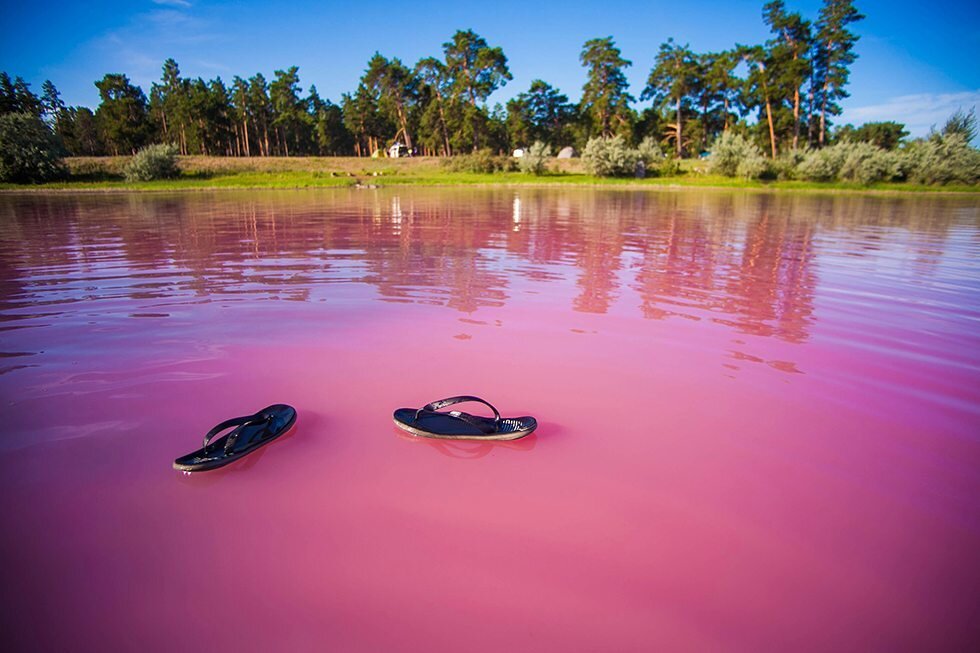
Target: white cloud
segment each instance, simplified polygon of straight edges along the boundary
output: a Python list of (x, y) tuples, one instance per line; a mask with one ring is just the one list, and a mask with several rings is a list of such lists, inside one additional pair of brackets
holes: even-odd
[(926, 136), (932, 127), (939, 129), (950, 115), (959, 109), (967, 111), (974, 107), (980, 108), (980, 89), (972, 91), (938, 94), (928, 93), (900, 96), (892, 98), (880, 104), (846, 109), (838, 122), (859, 125), (866, 122), (893, 121), (905, 124), (912, 137)]
[(189, 8), (193, 5), (187, 0), (152, 0), (154, 4), (166, 6), (176, 7), (183, 8)]

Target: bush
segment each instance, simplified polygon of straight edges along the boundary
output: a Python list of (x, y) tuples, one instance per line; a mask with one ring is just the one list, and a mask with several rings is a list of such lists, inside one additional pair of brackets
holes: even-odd
[(484, 148), (470, 154), (455, 155), (445, 160), (444, 164), (448, 170), (455, 172), (490, 173), (501, 171), (509, 171), (514, 169), (514, 163), (511, 157), (497, 156), (489, 149)]
[(798, 178), (797, 168), (802, 162), (806, 154), (806, 150), (790, 150), (790, 151), (782, 153), (774, 160), (767, 161), (767, 171), (766, 176), (771, 179), (782, 180), (793, 180)]
[(833, 147), (841, 147), (844, 155), (842, 164), (838, 174), (838, 180), (869, 184), (880, 181), (889, 181), (895, 178), (898, 172), (897, 157), (884, 149), (866, 142), (842, 143)]
[(769, 176), (770, 170), (770, 162), (760, 151), (750, 153), (739, 162), (736, 171), (736, 176), (745, 179), (759, 179), (765, 176)]
[(668, 157), (670, 158), (663, 159), (658, 168), (659, 175), (665, 177), (676, 176), (681, 173), (681, 167), (680, 160), (675, 157)]
[(539, 141), (532, 144), (530, 148), (524, 152), (524, 155), (518, 159), (518, 166), (521, 172), (537, 175), (541, 175), (547, 171), (547, 164), (551, 156), (551, 147)]
[(972, 147), (961, 133), (951, 133), (945, 136), (934, 134), (927, 139), (914, 142), (900, 152), (896, 167), (910, 181), (927, 184), (941, 184), (952, 183), (975, 184), (980, 180), (980, 151)]
[(709, 169), (712, 173), (730, 177), (759, 178), (768, 170), (767, 162), (759, 147), (741, 135), (728, 130), (719, 136), (713, 144), (708, 158)]
[(177, 148), (171, 144), (156, 144), (143, 147), (136, 153), (124, 169), (124, 176), (126, 180), (132, 182), (174, 178), (179, 176), (179, 169), (177, 165)]
[(809, 181), (832, 181), (836, 180), (847, 155), (841, 144), (808, 151), (797, 168), (797, 175), (802, 179)]
[(638, 145), (637, 152), (639, 160), (643, 161), (648, 170), (660, 164), (664, 161), (664, 154), (658, 142), (652, 136), (648, 136)]
[(622, 135), (610, 138), (604, 137), (591, 138), (588, 142), (582, 154), (583, 161), (590, 174), (603, 177), (620, 176), (632, 176), (635, 172), (637, 163), (640, 159), (639, 153), (628, 146)]
[(0, 116), (0, 181), (18, 183), (38, 183), (66, 176), (66, 169), (62, 160), (63, 149), (58, 138), (44, 122), (34, 115), (27, 113), (8, 113)]

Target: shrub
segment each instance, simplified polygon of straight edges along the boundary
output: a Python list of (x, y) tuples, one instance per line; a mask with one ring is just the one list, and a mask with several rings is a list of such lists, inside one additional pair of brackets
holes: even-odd
[(961, 133), (951, 133), (946, 136), (934, 134), (927, 139), (914, 142), (900, 152), (896, 167), (909, 180), (917, 183), (934, 184), (956, 183), (975, 184), (980, 180), (980, 151), (972, 147)]
[(808, 151), (797, 168), (797, 174), (802, 179), (810, 181), (831, 181), (836, 180), (847, 155), (841, 144)]
[(663, 159), (658, 168), (659, 175), (665, 177), (676, 176), (680, 174), (681, 168), (680, 160), (675, 157), (670, 157)]
[(790, 150), (790, 151), (782, 153), (774, 160), (767, 161), (767, 171), (766, 176), (772, 179), (781, 180), (792, 180), (798, 178), (797, 169), (805, 157), (807, 151), (803, 150)]
[(648, 136), (642, 140), (637, 149), (637, 153), (639, 160), (643, 161), (648, 170), (662, 163), (664, 159), (664, 154), (658, 142), (652, 136)]
[(738, 164), (736, 171), (736, 176), (745, 179), (759, 179), (770, 174), (770, 166), (769, 161), (760, 151), (748, 153)]
[(531, 145), (518, 160), (518, 166), (521, 172), (537, 175), (545, 173), (547, 169), (547, 164), (551, 156), (551, 147), (539, 141)]
[(589, 140), (582, 154), (583, 161), (590, 174), (603, 177), (620, 176), (630, 176), (635, 173), (636, 165), (640, 158), (639, 153), (628, 146), (622, 135), (610, 138), (604, 137), (597, 137)]
[(19, 183), (38, 183), (66, 176), (66, 169), (62, 160), (63, 149), (58, 138), (44, 122), (34, 115), (27, 113), (9, 113), (0, 116), (0, 181)]
[(510, 157), (496, 156), (490, 149), (484, 148), (469, 154), (455, 155), (445, 160), (443, 164), (451, 171), (456, 172), (487, 173), (492, 173), (500, 171), (509, 171), (514, 169), (514, 163)]
[(134, 155), (124, 170), (124, 176), (127, 181), (134, 182), (173, 178), (179, 176), (179, 169), (177, 165), (177, 148), (171, 144), (156, 144), (143, 147)]
[(758, 146), (752, 143), (742, 135), (729, 131), (719, 136), (714, 143), (708, 158), (709, 170), (716, 174), (731, 177), (759, 178), (767, 171), (767, 162)]
[(845, 143), (833, 147), (842, 148), (843, 156), (843, 162), (838, 173), (838, 180), (856, 182), (862, 184), (870, 184), (875, 182), (892, 180), (897, 174), (897, 157), (882, 148), (866, 142)]

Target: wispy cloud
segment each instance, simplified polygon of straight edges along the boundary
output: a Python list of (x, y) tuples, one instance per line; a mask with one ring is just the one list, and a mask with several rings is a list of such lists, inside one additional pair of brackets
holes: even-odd
[(980, 108), (980, 89), (972, 91), (940, 94), (928, 93), (900, 96), (892, 98), (883, 103), (848, 109), (844, 112), (843, 121), (858, 125), (866, 122), (881, 121), (893, 121), (905, 124), (912, 137), (925, 136), (932, 127), (940, 128), (947, 118), (960, 108), (967, 111), (974, 107)]
[[(185, 0), (153, 0), (158, 7), (133, 15), (126, 23), (94, 38), (85, 45), (84, 57), (90, 61), (97, 61), (99, 70), (125, 72), (133, 81), (147, 90), (154, 81), (159, 79), (161, 67), (166, 58), (172, 57), (183, 63), (200, 59), (211, 62), (205, 69), (217, 71), (222, 64), (219, 57), (211, 57), (204, 53), (216, 47), (225, 36), (212, 19), (184, 10), (184, 5), (191, 5)], [(204, 72), (192, 65), (190, 70), (182, 70), (186, 74), (195, 76)]]

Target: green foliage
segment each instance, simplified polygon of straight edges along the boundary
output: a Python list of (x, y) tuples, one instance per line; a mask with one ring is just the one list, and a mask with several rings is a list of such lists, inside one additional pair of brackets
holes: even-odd
[(819, 115), (821, 129), (819, 143), (824, 144), (827, 116), (840, 114), (839, 100), (846, 98), (849, 94), (844, 88), (849, 80), (850, 66), (857, 58), (854, 47), (859, 37), (848, 29), (848, 25), (866, 18), (854, 7), (854, 0), (824, 0), (815, 28), (815, 40), (813, 56), (815, 69), (812, 78), (812, 89), (816, 105), (814, 119)]
[(95, 84), (100, 92), (101, 103), (95, 114), (97, 123), (103, 138), (113, 153), (117, 154), (133, 152), (145, 143), (150, 133), (150, 124), (148, 118), (146, 97), (140, 88), (132, 85), (127, 77), (121, 74), (107, 74), (103, 79)]
[(765, 177), (782, 181), (793, 180), (798, 178), (797, 168), (802, 162), (806, 155), (806, 152), (802, 150), (790, 150), (781, 154), (774, 160), (767, 160), (768, 168)]
[(583, 92), (580, 104), (580, 112), (588, 124), (588, 133), (601, 136), (610, 136), (614, 134), (630, 135), (633, 113), (628, 104), (634, 99), (628, 92), (628, 82), (623, 71), (633, 63), (623, 58), (612, 37), (592, 39), (586, 42), (580, 55), (581, 64), (587, 68), (587, 81), (583, 88)]
[(881, 148), (869, 143), (843, 143), (832, 147), (844, 148), (843, 162), (838, 173), (838, 180), (866, 184), (892, 180), (898, 174), (897, 156)]
[(890, 121), (884, 122), (872, 122), (866, 123), (856, 128), (851, 125), (845, 125), (836, 131), (834, 141), (839, 142), (845, 141), (858, 142), (867, 142), (886, 150), (895, 150), (908, 135), (903, 124)]
[(846, 156), (846, 144), (835, 145), (807, 152), (802, 161), (797, 168), (797, 174), (800, 179), (811, 181), (819, 181), (823, 182), (832, 181), (836, 179), (844, 163)]
[(975, 184), (980, 182), (980, 151), (970, 145), (962, 133), (952, 133), (946, 136), (934, 134), (930, 138), (914, 142), (901, 152), (901, 158), (898, 164), (908, 180), (918, 183), (929, 184), (943, 184), (954, 183)]
[(648, 170), (662, 163), (664, 159), (664, 153), (658, 142), (651, 136), (646, 136), (640, 143), (637, 148), (637, 152), (639, 160), (643, 161)]
[(566, 96), (542, 80), (533, 80), (530, 89), (511, 100), (506, 104), (508, 140), (510, 147), (522, 147), (529, 142), (540, 141), (556, 147), (561, 147), (571, 142), (571, 126), (575, 117), (575, 110)]
[(547, 170), (547, 164), (551, 157), (552, 152), (550, 146), (544, 143), (537, 141), (530, 146), (518, 160), (518, 165), (521, 172), (537, 175), (544, 174)]
[(512, 171), (514, 167), (514, 163), (511, 157), (495, 155), (490, 149), (484, 148), (470, 154), (456, 155), (444, 160), (443, 165), (451, 172), (490, 173)]
[(718, 137), (712, 147), (708, 158), (709, 170), (713, 173), (729, 177), (760, 178), (766, 170), (766, 161), (759, 147), (740, 134), (729, 131)]
[(614, 137), (597, 137), (589, 140), (582, 154), (583, 161), (590, 174), (601, 177), (624, 176), (634, 175), (637, 163), (640, 159), (639, 153), (630, 147), (622, 136)]
[(24, 112), (0, 114), (0, 181), (18, 183), (38, 183), (63, 177), (66, 173), (62, 160), (62, 148), (58, 139), (48, 126), (36, 115)]
[(959, 134), (968, 143), (972, 142), (977, 136), (978, 132), (976, 113), (973, 107), (968, 113), (959, 108), (946, 122), (940, 133), (944, 136), (949, 136), (955, 134)]
[(809, 181), (840, 181), (867, 184), (883, 181), (888, 181), (900, 177), (902, 173), (898, 155), (869, 143), (859, 142), (844, 142), (808, 152), (797, 168), (797, 177)]
[(759, 179), (767, 175), (770, 169), (770, 161), (760, 152), (751, 154), (739, 162), (736, 171), (736, 176), (745, 179)]
[(673, 110), (675, 119), (673, 137), (677, 156), (681, 156), (684, 150), (685, 141), (683, 135), (684, 105), (693, 99), (700, 74), (697, 58), (687, 45), (677, 45), (672, 38), (660, 46), (655, 65), (648, 78), (647, 84), (641, 95), (641, 99), (653, 99), (656, 105)]
[(177, 148), (171, 144), (156, 144), (144, 147), (138, 151), (124, 169), (124, 178), (130, 182), (141, 182), (178, 177), (180, 173), (177, 163)]
[(12, 80), (6, 72), (0, 72), (0, 115), (10, 113), (25, 113), (39, 117), (43, 115), (44, 108), (42, 102), (30, 89), (30, 84), (26, 82), (19, 76)]
[(70, 156), (97, 156), (105, 154), (105, 147), (100, 135), (95, 117), (92, 111), (85, 107), (67, 107), (59, 112), (55, 125), (55, 131), (62, 140), (64, 146)]
[(670, 157), (662, 160), (658, 168), (658, 172), (660, 176), (667, 177), (678, 176), (681, 172), (681, 164), (679, 159), (675, 157)]

